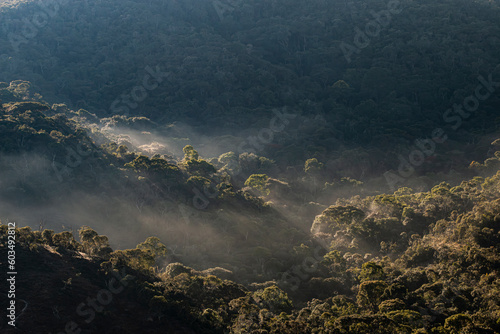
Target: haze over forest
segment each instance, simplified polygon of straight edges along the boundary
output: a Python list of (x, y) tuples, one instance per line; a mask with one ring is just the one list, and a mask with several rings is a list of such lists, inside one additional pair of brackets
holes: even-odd
[[(0, 263), (7, 264), (9, 224), (16, 222), (17, 281), (15, 330), (2, 315), (0, 330), (6, 333), (425, 333), (500, 333), (500, 112), (500, 2), (496, 0), (391, 0), (387, 1), (327, 0), (125, 0), (7, 0), (0, 4)], [(113, 298), (95, 306), (85, 301), (104, 290)], [(114, 278), (124, 286), (117, 294), (109, 287)], [(5, 279), (1, 281), (2, 295), (10, 289)]]

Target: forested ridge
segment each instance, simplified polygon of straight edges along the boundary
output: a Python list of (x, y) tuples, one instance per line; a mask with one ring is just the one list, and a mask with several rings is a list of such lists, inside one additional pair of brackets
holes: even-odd
[[(320, 117), (321, 121), (296, 132), (297, 138), (284, 138), (272, 154), (287, 159), (288, 166), (315, 156), (328, 160), (348, 149), (363, 147), (368, 173), (381, 174), (399, 163), (396, 152), (410, 150), (414, 139), (430, 137), (429, 129), (444, 127), (451, 130), (445, 151), (457, 149), (477, 160), (482, 158), (463, 144), (479, 140), (478, 135), (495, 131), (497, 124), (498, 93), (481, 102), (480, 110), (465, 119), (459, 129), (454, 129), (456, 112), (444, 119), (443, 114), (475, 91), (479, 76), (499, 78), (498, 64), (499, 44), (498, 3), (493, 1), (449, 1), (437, 3), (422, 1), (397, 1), (381, 25), (378, 34), (365, 35), (376, 17), (388, 11), (389, 2), (271, 1), (148, 1), (115, 2), (109, 1), (53, 1), (44, 6), (28, 3), (2, 13), (2, 52), (0, 65), (3, 81), (26, 79), (51, 103), (65, 103), (74, 109), (85, 109), (101, 117), (127, 112), (133, 116), (144, 116), (162, 124), (177, 122), (187, 123), (204, 134), (237, 136), (251, 124), (257, 128), (267, 125), (273, 108), (287, 107), (308, 120)], [(136, 101), (131, 97), (133, 88), (141, 85), (148, 67), (165, 74), (158, 86)], [(352, 51), (349, 63), (340, 45)], [(376, 163), (380, 156), (384, 157), (382, 166)]]
[[(280, 262), (272, 257), (270, 250), (260, 247), (252, 256), (262, 267), (260, 282), (240, 285), (229, 280), (235, 277), (232, 271), (218, 267), (198, 271), (176, 262), (169, 249), (158, 238), (150, 237), (134, 249), (114, 250), (110, 248), (108, 238), (85, 226), (79, 229), (78, 236), (67, 231), (58, 233), (48, 229), (33, 230), (27, 227), (17, 229), (18, 251), (24, 273), (18, 293), (31, 305), (18, 328), (41, 328), (48, 331), (61, 329), (72, 320), (88, 332), (105, 331), (157, 333), (161, 331), (207, 333), (303, 333), (492, 333), (500, 331), (499, 316), (499, 206), (500, 172), (493, 176), (487, 178), (477, 177), (453, 187), (445, 183), (437, 185), (429, 192), (416, 193), (408, 188), (400, 188), (396, 193), (338, 201), (318, 215), (312, 225), (313, 239), (296, 244)], [(111, 307), (107, 304), (88, 322), (87, 313), (75, 310), (86, 297), (106, 288), (106, 282), (118, 276), (124, 287), (112, 300)], [(0, 225), (2, 229), (2, 253), (6, 258), (7, 225)], [(40, 294), (30, 294), (31, 280), (37, 276)]]
[[(12, 329), (2, 316), (0, 331), (7, 333), (330, 333), (499, 333), (500, 149), (500, 63), (499, 1), (359, 1), (231, 0), (145, 1), (87, 0), (15, 1), (0, 1), (0, 263), (7, 263), (8, 223), (16, 222), (17, 276), (17, 329)], [(1, 292), (8, 291), (7, 280), (0, 280)]]

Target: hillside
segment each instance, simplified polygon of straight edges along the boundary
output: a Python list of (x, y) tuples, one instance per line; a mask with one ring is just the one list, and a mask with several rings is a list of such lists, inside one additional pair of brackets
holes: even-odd
[[(176, 123), (185, 124), (191, 129), (184, 136), (194, 140), (200, 136), (208, 136), (211, 142), (219, 143), (224, 135), (236, 136), (233, 140), (214, 148), (205, 140), (199, 150), (204, 155), (218, 155), (239, 148), (235, 144), (269, 126), (275, 108), (285, 107), (300, 119), (299, 126), (287, 127), (268, 142), (256, 145), (264, 156), (272, 155), (281, 166), (297, 166), (313, 156), (327, 163), (330, 173), (357, 178), (380, 175), (399, 166), (398, 155), (408, 156), (414, 148), (414, 140), (433, 137), (432, 129), (443, 128), (449, 137), (445, 145), (438, 145), (436, 162), (422, 170), (447, 171), (454, 167), (447, 164), (446, 152), (457, 150), (464, 154), (463, 164), (480, 159), (487, 153), (489, 140), (483, 141), (483, 136), (497, 130), (498, 93), (481, 100), (479, 112), (459, 114), (453, 106), (463, 104), (482, 79), (497, 82), (500, 75), (498, 60), (500, 27), (497, 19), (500, 13), (497, 1), (397, 1), (387, 19), (378, 24), (375, 18), (387, 12), (388, 4), (383, 1), (364, 2), (286, 1), (153, 1), (104, 1), (55, 2), (45, 8), (29, 1), (1, 14), (4, 34), (0, 34), (0, 43), (5, 46), (0, 57), (0, 80), (8, 82), (20, 79), (30, 81), (36, 91), (52, 104), (63, 102), (73, 109), (85, 109), (101, 117), (116, 115), (145, 116), (161, 125)], [(379, 28), (368, 34), (358, 32), (377, 24)], [(363, 170), (352, 170), (359, 158), (363, 160)], [(346, 158), (340, 159), (346, 150), (355, 150)], [(40, 27), (34, 26), (33, 20), (41, 20)]]
[[(66, 222), (66, 231), (56, 232), (46, 226), (59, 227), (56, 221), (40, 220), (36, 228), (24, 227), (16, 230), (19, 275), (17, 296), (19, 330), (29, 333), (33, 327), (56, 332), (72, 321), (88, 332), (144, 332), (222, 333), (228, 330), (235, 333), (387, 333), (416, 331), (423, 333), (493, 333), (498, 331), (498, 272), (500, 161), (498, 151), (483, 163), (473, 162), (468, 170), (478, 176), (454, 186), (442, 182), (425, 193), (402, 187), (392, 194), (354, 195), (368, 191), (361, 182), (345, 178), (321, 192), (310, 186), (322, 178), (319, 162), (309, 159), (301, 182), (288, 183), (254, 172), (272, 172), (273, 162), (262, 157), (225, 155), (209, 161), (203, 160), (192, 146), (185, 146), (183, 159), (157, 155), (150, 157), (136, 153), (109, 140), (117, 135), (93, 122), (97, 117), (83, 110), (76, 112), (62, 105), (50, 105), (29, 100), (30, 92), (28, 82), (14, 82), (2, 89), (2, 96), (13, 100), (2, 105), (0, 122), (3, 164), (2, 211), (14, 214), (16, 209), (30, 207), (32, 221), (48, 210), (78, 222)], [(127, 285), (109, 304), (96, 306), (96, 316), (88, 324), (85, 320), (91, 313), (75, 313), (81, 302), (105, 289), (118, 271)], [(121, 239), (129, 244), (149, 233), (162, 238), (149, 238), (134, 249), (113, 251), (109, 244)], [(301, 204), (309, 196), (326, 199), (324, 191), (344, 193), (328, 207), (317, 203)], [(133, 126), (144, 126), (149, 120), (116, 116), (103, 122), (127, 122)], [(237, 166), (250, 175), (241, 189), (230, 171)], [(7, 225), (2, 225), (2, 259), (7, 258)], [(109, 232), (109, 238), (83, 226), (86, 221)], [(193, 201), (193, 188), (206, 195), (209, 203)], [(162, 225), (152, 225), (164, 209)], [(40, 294), (31, 293), (35, 280), (40, 287)], [(305, 198), (289, 194), (299, 189), (304, 192)], [(177, 210), (177, 218), (168, 214), (169, 207)], [(298, 217), (293, 217), (294, 204), (300, 208)], [(492, 143), (492, 151), (500, 146), (497, 140)], [(213, 197), (207, 190), (220, 190)], [(195, 270), (177, 262), (189, 263)]]
[[(86, 227), (79, 230), (80, 243), (68, 231), (56, 234), (51, 230), (33, 231), (28, 227), (17, 229), (19, 266), (22, 270), (18, 299), (28, 306), (18, 320), (20, 329), (30, 333), (29, 328), (42, 328), (49, 331), (61, 329), (72, 320), (86, 332), (115, 333), (161, 333), (224, 333), (229, 329), (234, 333), (492, 333), (500, 331), (499, 286), (499, 230), (500, 175), (499, 171), (494, 177), (484, 179), (478, 177), (452, 188), (444, 183), (425, 193), (415, 193), (407, 188), (398, 190), (395, 194), (340, 201), (317, 217), (312, 228), (317, 239), (324, 240), (316, 245), (296, 245), (287, 262), (272, 264), (283, 268), (275, 280), (260, 284), (249, 284), (247, 288), (227, 280), (233, 273), (221, 268), (212, 268), (201, 272), (171, 261), (165, 268), (156, 267), (171, 256), (164, 245), (154, 238), (150, 238), (133, 249), (114, 252), (109, 246), (107, 238)], [(79, 303), (87, 297), (110, 291), (116, 294), (95, 307), (97, 313), (82, 308), (75, 314)], [(6, 246), (7, 226), (2, 224), (2, 244)], [(34, 277), (40, 289), (37, 295), (31, 294)], [(120, 281), (124, 288), (115, 287)], [(6, 251), (2, 251), (2, 259), (6, 257)]]
[[(109, 139), (117, 136), (111, 131), (88, 122), (97, 118), (83, 110), (75, 112), (62, 105), (49, 106), (39, 102), (14, 102), (4, 103), (0, 111), (2, 170), (1, 208), (3, 217), (49, 228), (76, 230), (81, 226), (88, 224), (110, 234), (114, 245), (132, 246), (151, 235), (157, 235), (170, 244), (171, 249), (176, 250), (181, 258), (189, 259), (190, 263), (206, 266), (215, 263), (233, 265), (248, 258), (261, 247), (269, 247), (275, 252), (295, 240), (307, 238), (309, 224), (298, 226), (251, 192), (251, 188), (238, 185), (236, 178), (231, 182), (224, 155), (209, 162), (201, 158), (192, 146), (185, 145), (183, 158), (157, 154), (150, 156), (129, 150), (125, 145), (119, 145)], [(251, 173), (265, 172), (273, 168), (273, 161), (253, 154), (247, 154), (242, 157), (240, 178), (246, 179)], [(133, 128), (149, 123), (145, 118), (123, 118), (116, 116), (106, 122), (127, 122)], [(29, 94), (20, 89), (28, 87), (26, 82), (16, 82), (3, 89), (5, 98), (9, 93)], [(239, 269), (244, 273), (259, 265), (250, 260), (247, 266)], [(145, 132), (144, 137), (152, 136)]]

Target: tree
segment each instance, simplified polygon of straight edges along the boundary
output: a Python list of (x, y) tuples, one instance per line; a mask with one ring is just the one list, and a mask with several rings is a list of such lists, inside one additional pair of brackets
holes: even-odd
[(369, 280), (384, 280), (385, 278), (385, 274), (382, 267), (374, 262), (370, 261), (371, 262), (367, 262), (362, 265), (362, 269), (358, 277), (361, 282)]
[(152, 254), (157, 262), (160, 260), (165, 258), (168, 254), (168, 250), (166, 246), (162, 243), (161, 242), (159, 238), (155, 237), (148, 237), (144, 242), (137, 245), (136, 248), (139, 249), (152, 252)]
[(329, 233), (333, 233), (337, 231), (348, 227), (354, 224), (358, 224), (362, 222), (365, 217), (365, 212), (351, 205), (333, 205), (328, 208), (322, 212), (322, 214), (316, 217), (311, 228), (312, 233), (322, 232)]
[(173, 263), (168, 264), (162, 276), (172, 278), (176, 276), (182, 274), (186, 273), (184, 274), (192, 275), (195, 271), (191, 268), (186, 266), (181, 263), (177, 262)]
[(376, 280), (372, 280), (370, 281), (365, 281), (360, 284), (359, 289), (357, 296), (357, 301), (359, 306), (362, 307), (367, 308), (373, 312), (377, 312), (383, 294), (388, 285), (384, 281)]
[(43, 241), (49, 245), (53, 245), (53, 239), (54, 231), (49, 229), (48, 229), (43, 230), (41, 237), (42, 236)]
[(59, 246), (68, 249), (74, 250), (78, 245), (78, 244), (75, 240), (72, 233), (67, 231), (65, 231), (53, 235), (52, 240), (55, 246)]
[(164, 159), (160, 157), (156, 156), (150, 159), (147, 156), (141, 155), (136, 157), (133, 161), (125, 164), (125, 167), (133, 169), (136, 172), (143, 175), (143, 176), (162, 179), (167, 179), (173, 181), (177, 181), (181, 174), (179, 169), (177, 166), (170, 164)]
[(79, 234), (80, 240), (82, 244), (92, 242), (94, 237), (98, 235), (98, 233), (94, 230), (91, 228), (87, 226), (82, 226), (79, 230)]
[(270, 191), (267, 187), (267, 182), (270, 178), (265, 174), (253, 174), (245, 181), (244, 185), (250, 187), (253, 189), (258, 191), (261, 195), (265, 195), (265, 196), (269, 195)]
[(275, 313), (284, 312), (290, 312), (293, 307), (293, 305), (287, 294), (276, 286), (271, 286), (261, 290), (256, 291), (253, 295), (254, 300), (260, 308), (266, 308)]
[(470, 331), (466, 331), (467, 327), (469, 329), (473, 327), (472, 318), (468, 315), (460, 313), (461, 314), (456, 314), (449, 317), (445, 320), (444, 328), (450, 332), (450, 334), (470, 333), (468, 332)]
[(332, 267), (331, 271), (337, 273), (344, 272), (346, 268), (347, 262), (340, 251), (338, 250), (334, 250), (324, 255), (322, 263), (326, 265), (328, 265)]
[(206, 161), (201, 159), (197, 160), (195, 159), (191, 159), (184, 162), (184, 165), (187, 171), (191, 174), (199, 175), (207, 177), (217, 172), (217, 170), (213, 165)]
[(397, 298), (398, 299), (392, 299), (381, 302), (378, 308), (381, 313), (387, 313), (393, 311), (399, 310), (403, 310), (406, 306), (405, 304), (402, 300)]
[(236, 169), (238, 165), (239, 157), (237, 154), (231, 151), (220, 155), (218, 159), (218, 161), (221, 165), (226, 167), (231, 170)]
[(317, 158), (312, 158), (305, 161), (304, 170), (306, 174), (313, 176), (317, 175), (323, 168), (324, 167), (323, 163), (319, 162)]
[(422, 320), (422, 316), (419, 312), (412, 310), (403, 309), (401, 310), (394, 310), (387, 313), (387, 316), (400, 326), (405, 328), (409, 327), (413, 329), (417, 329), (423, 325)]
[(120, 265), (127, 265), (137, 270), (143, 270), (149, 272), (153, 270), (152, 267), (155, 264), (155, 260), (152, 251), (148, 249), (146, 250), (139, 249), (134, 249), (120, 250), (114, 251), (111, 255), (111, 262)]
[(91, 228), (87, 226), (82, 226), (79, 230), (80, 241), (84, 249), (84, 251), (90, 255), (105, 256), (112, 252), (112, 250), (109, 244), (109, 241), (107, 237), (102, 235), (98, 235), (96, 231)]
[(192, 176), (187, 179), (186, 184), (187, 184), (191, 187), (193, 187), (193, 186), (201, 190), (206, 188), (210, 186), (211, 182), (210, 180), (204, 177), (200, 176)]
[(192, 159), (197, 160), (199, 159), (199, 155), (197, 151), (194, 149), (192, 145), (186, 145), (183, 149), (184, 155), (185, 153), (184, 160), (187, 161)]

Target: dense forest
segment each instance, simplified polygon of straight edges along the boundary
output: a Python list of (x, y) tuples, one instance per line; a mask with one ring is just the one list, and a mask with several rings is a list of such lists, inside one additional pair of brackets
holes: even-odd
[[(228, 252), (235, 264), (230, 271), (220, 266), (197, 270), (178, 262), (175, 254), (156, 237), (150, 237), (132, 249), (112, 251), (108, 238), (85, 225), (75, 233), (25, 227), (16, 229), (19, 262), (22, 272), (18, 292), (27, 307), (18, 328), (29, 334), (32, 327), (46, 332), (70, 328), (79, 329), (84, 333), (164, 333), (257, 333), (495, 333), (500, 331), (500, 259), (499, 252), (500, 230), (500, 171), (493, 176), (473, 178), (453, 187), (444, 182), (425, 192), (415, 192), (409, 188), (400, 188), (395, 193), (339, 200), (317, 216), (312, 224), (310, 237), (299, 235), (287, 250), (257, 246), (245, 259)], [(1, 227), (2, 259), (7, 257), (7, 224)], [(476, 169), (498, 169), (500, 160), (491, 158), (489, 163), (477, 164)], [(161, 158), (143, 159), (144, 166), (167, 165)], [(251, 266), (257, 275), (244, 274), (236, 266)], [(254, 205), (265, 211), (265, 205), (253, 199)], [(239, 195), (229, 195), (237, 202)], [(265, 235), (258, 238), (265, 245)], [(272, 241), (280, 239), (272, 234)]]
[[(352, 177), (377, 176), (399, 165), (398, 153), (406, 156), (413, 150), (414, 140), (432, 137), (432, 129), (443, 128), (449, 138), (445, 145), (439, 145), (436, 153), (462, 152), (456, 156), (465, 165), (471, 160), (479, 160), (487, 153), (489, 141), (476, 145), (484, 134), (493, 132), (500, 121), (496, 112), (499, 101), (498, 93), (480, 100), (480, 107), (471, 114), (467, 105), (461, 114), (453, 105), (472, 103), (467, 98), (481, 82), (500, 77), (498, 1), (448, 1), (437, 3), (422, 1), (394, 1), (389, 13), (389, 1), (301, 1), (233, 0), (147, 1), (79, 1), (75, 3), (54, 0), (46, 5), (20, 4), (14, 9), (7, 5), (3, 11), (0, 64), (3, 81), (26, 80), (50, 103), (64, 103), (75, 110), (84, 109), (101, 117), (117, 115), (143, 116), (160, 125), (172, 125), (192, 141), (199, 136), (210, 136), (195, 143), (201, 153), (211, 156), (238, 150), (240, 141), (248, 136), (256, 137), (262, 128), (268, 128), (274, 109), (287, 107), (301, 126), (288, 127), (271, 141), (252, 145), (284, 166), (297, 166), (313, 156), (328, 163), (328, 172)], [(438, 157), (432, 166), (433, 171), (450, 170), (449, 159)], [(364, 168), (352, 168), (360, 158)], [(373, 23), (380, 28), (371, 33)]]
[(8, 258), (15, 247), (17, 277), (15, 329), (2, 312), (1, 333), (402, 333), (465, 334), (500, 333), (500, 62), (500, 2), (496, 0), (391, 0), (387, 1), (205, 0), (86, 0), (0, 1), (0, 249), (2, 309), (8, 308)]

